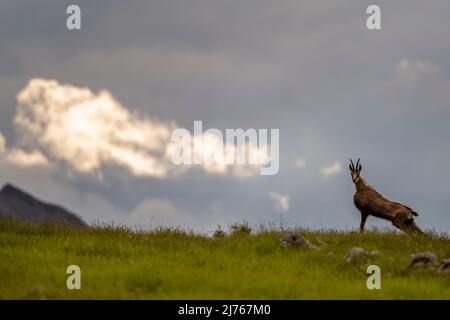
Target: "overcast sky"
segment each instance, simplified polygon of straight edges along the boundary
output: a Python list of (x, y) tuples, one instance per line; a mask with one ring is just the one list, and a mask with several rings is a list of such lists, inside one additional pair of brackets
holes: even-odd
[[(111, 221), (139, 226), (178, 225), (205, 231), (245, 220), (253, 224), (283, 221), (290, 226), (350, 229), (359, 226), (359, 214), (352, 204), (354, 189), (348, 170), (348, 158), (361, 158), (364, 178), (386, 197), (405, 203), (419, 212), (418, 225), (448, 232), (450, 225), (450, 1), (292, 1), (239, 0), (103, 1), (35, 1), (3, 0), (0, 4), (0, 183), (10, 182), (47, 201), (60, 204), (82, 216), (87, 221)], [(162, 155), (169, 142), (171, 130), (179, 126), (192, 131), (194, 120), (203, 120), (203, 128), (275, 128), (280, 129), (280, 171), (274, 176), (240, 175), (238, 169), (224, 172), (195, 167), (176, 172)], [(366, 27), (366, 7), (375, 3), (381, 6), (382, 30), (369, 31)], [(81, 7), (81, 31), (66, 30), (66, 7), (74, 2)], [(369, 218), (368, 226), (390, 226)]]

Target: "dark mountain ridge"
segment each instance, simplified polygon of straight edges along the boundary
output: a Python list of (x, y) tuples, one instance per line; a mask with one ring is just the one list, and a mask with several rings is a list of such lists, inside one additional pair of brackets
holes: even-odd
[(11, 184), (5, 184), (0, 193), (0, 217), (9, 217), (24, 221), (44, 222), (45, 221), (76, 226), (88, 226), (80, 217), (60, 206), (44, 202), (19, 189)]

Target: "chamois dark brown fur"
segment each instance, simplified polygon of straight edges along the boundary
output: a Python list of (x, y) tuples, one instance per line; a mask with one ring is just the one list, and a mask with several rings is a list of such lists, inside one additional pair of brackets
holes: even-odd
[(363, 232), (366, 220), (369, 215), (390, 221), (396, 227), (406, 232), (422, 232), (416, 224), (413, 217), (418, 216), (417, 212), (406, 206), (400, 203), (394, 202), (389, 200), (384, 197), (372, 187), (368, 185), (364, 179), (360, 175), (362, 167), (358, 160), (356, 166), (354, 164), (351, 158), (349, 167), (351, 172), (352, 179), (356, 188), (356, 192), (353, 198), (356, 208), (360, 211), (361, 215), (360, 232)]

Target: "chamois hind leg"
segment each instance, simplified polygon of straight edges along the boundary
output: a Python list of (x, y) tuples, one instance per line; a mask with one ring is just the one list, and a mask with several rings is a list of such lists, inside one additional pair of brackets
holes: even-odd
[(360, 229), (360, 233), (363, 233), (364, 231), (365, 224), (368, 216), (369, 215), (361, 213), (361, 218)]
[(411, 218), (405, 221), (405, 226), (406, 232), (418, 233), (423, 234), (423, 232), (416, 224), (413, 218)]
[(394, 219), (391, 220), (392, 224), (397, 228), (405, 232), (407, 232), (406, 224), (402, 220), (394, 218)]
[(417, 232), (418, 233), (423, 233), (420, 229), (415, 223), (415, 222), (413, 218), (403, 219), (397, 218), (399, 219), (394, 219), (392, 220), (392, 224), (399, 229), (407, 233), (413, 233)]

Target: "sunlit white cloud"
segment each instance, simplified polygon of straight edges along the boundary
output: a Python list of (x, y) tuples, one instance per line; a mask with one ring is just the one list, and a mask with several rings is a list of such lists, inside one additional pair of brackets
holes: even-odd
[(342, 170), (342, 165), (338, 162), (334, 162), (334, 163), (328, 166), (323, 167), (321, 170), (322, 175), (326, 177), (340, 173)]
[(169, 137), (171, 129), (174, 125), (170, 123), (164, 123), (151, 119), (142, 120), (139, 116), (128, 111), (107, 91), (102, 91), (97, 94), (92, 93), (89, 89), (60, 84), (54, 80), (34, 79), (17, 95), (18, 106), (15, 124), (22, 143), (40, 149), (51, 158), (68, 164), (77, 171), (84, 172), (92, 172), (101, 171), (103, 165), (108, 163), (122, 166), (128, 169), (132, 174), (140, 176), (165, 176), (167, 171), (161, 162), (157, 160), (157, 153), (163, 151)]
[(6, 147), (6, 143), (5, 139), (0, 132), (0, 154), (3, 158), (6, 161), (10, 164), (21, 167), (44, 166), (48, 166), (49, 163), (45, 156), (40, 152), (35, 150), (30, 152), (25, 152), (27, 151), (17, 148), (9, 149)]
[(287, 212), (289, 209), (289, 197), (284, 195), (282, 195), (276, 192), (271, 192), (269, 195), (273, 202), (273, 209), (278, 212)]
[(50, 164), (44, 155), (40, 152), (35, 150), (31, 152), (27, 152), (21, 149), (12, 149), (7, 151), (6, 155), (4, 156), (6, 161), (14, 165), (22, 167), (46, 166), (49, 166)]
[[(35, 150), (31, 155), (17, 149), (10, 156), (11, 160), (19, 158), (21, 165), (43, 164), (51, 161), (64, 163), (76, 171), (101, 176), (105, 165), (114, 165), (126, 168), (133, 176), (166, 177), (181, 173), (194, 167), (194, 164), (177, 166), (170, 159), (175, 145), (170, 136), (177, 125), (175, 121), (162, 121), (132, 112), (115, 99), (110, 92), (103, 90), (96, 94), (87, 88), (82, 88), (67, 84), (61, 84), (54, 80), (32, 79), (28, 84), (17, 96), (18, 107), (14, 122), (19, 135), (18, 148)], [(231, 174), (243, 177), (256, 175), (261, 162), (256, 165), (237, 165), (225, 163), (223, 152), (226, 148), (223, 140), (212, 134), (205, 133), (200, 142), (191, 135), (189, 140), (198, 142), (193, 146), (193, 154), (199, 153), (202, 159), (200, 166), (207, 173), (220, 175)], [(248, 144), (249, 152), (260, 155), (264, 150)], [(236, 147), (231, 149), (237, 154)]]

